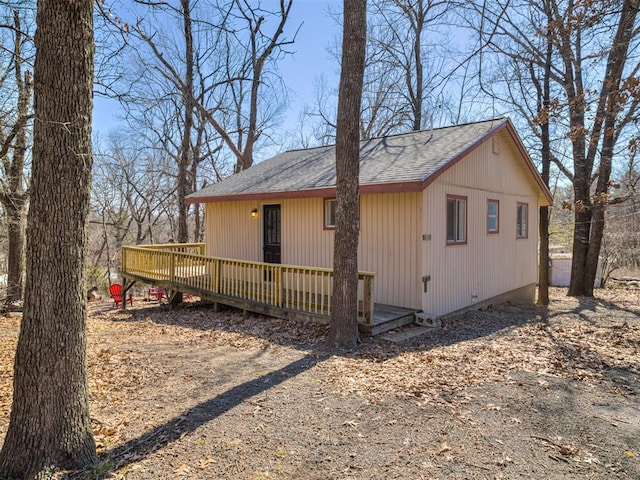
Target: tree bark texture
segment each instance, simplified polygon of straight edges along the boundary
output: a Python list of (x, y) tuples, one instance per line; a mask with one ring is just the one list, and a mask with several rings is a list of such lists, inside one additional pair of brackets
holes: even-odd
[(344, 10), (342, 53), (337, 122), (336, 151), (336, 172), (337, 180), (336, 211), (336, 221), (334, 247), (333, 301), (328, 342), (329, 347), (342, 349), (352, 349), (356, 347), (358, 338), (357, 313), (357, 291), (358, 281), (357, 254), (359, 230), (359, 124), (365, 60), (366, 28), (366, 0), (344, 0), (343, 6)]
[(540, 239), (539, 250), (538, 292), (537, 305), (546, 306), (549, 304), (549, 278), (550, 274), (549, 263), (550, 260), (549, 255), (549, 207), (544, 206), (539, 208), (539, 235)]
[(6, 305), (9, 306), (21, 300), (22, 299), (23, 285), (24, 257), (25, 235), (24, 226), (25, 200), (21, 197), (15, 198), (10, 206), (5, 205), (8, 226), (7, 277)]
[(86, 307), (84, 293), (84, 272), (92, 161), (91, 148), (91, 127), (94, 45), (92, 19), (93, 2), (89, 0), (39, 0), (37, 9), (36, 54), (34, 73), (34, 96), (35, 118), (30, 210), (27, 221), (27, 262), (24, 311), (15, 359), (13, 402), (8, 430), (0, 455), (0, 477), (33, 478), (46, 467), (77, 468), (94, 462), (97, 457), (89, 418), (86, 364)]
[(610, 84), (611, 90), (607, 100), (599, 167), (595, 193), (595, 201), (593, 201), (592, 226), (589, 251), (586, 258), (585, 293), (593, 296), (593, 286), (596, 279), (597, 270), (604, 233), (605, 219), (605, 212), (608, 205), (608, 194), (610, 190), (610, 183), (614, 150), (618, 134), (617, 125), (618, 107), (626, 93), (622, 91), (622, 78), (636, 21), (638, 10), (637, 2), (633, 0), (628, 0), (624, 2), (618, 27), (609, 59), (606, 78)]
[(565, 90), (570, 103), (569, 122), (573, 156), (574, 172), (573, 186), (574, 190), (574, 231), (572, 251), (572, 272), (569, 289), (569, 294), (580, 291), (584, 275), (584, 263), (577, 259), (584, 259), (588, 250), (589, 235), (591, 215), (590, 206), (590, 179), (592, 168), (589, 157), (586, 152), (585, 103), (581, 100), (585, 95), (581, 69), (576, 68), (570, 28), (561, 28), (559, 36), (561, 40), (559, 50), (564, 65), (565, 79)]
[(191, 134), (193, 126), (194, 106), (194, 55), (190, 0), (181, 0), (181, 4), (183, 19), (183, 30), (185, 42), (185, 79), (183, 87), (184, 117), (184, 123), (182, 135), (181, 150), (178, 169), (178, 183), (177, 187), (178, 207), (178, 243), (185, 243), (189, 241), (188, 228), (188, 206), (184, 198), (189, 194), (189, 182), (187, 173), (191, 162), (192, 153)]
[(412, 87), (409, 73), (407, 76), (408, 90), (412, 99), (413, 119), (413, 130), (417, 131), (421, 130), (423, 122), (422, 118), (423, 112), (424, 90), (424, 79), (421, 46), (422, 48), (422, 35), (424, 27), (425, 13), (423, 0), (418, 0), (412, 12), (407, 8), (407, 15), (410, 20), (415, 33), (414, 45), (413, 49), (415, 69), (415, 92)]
[(6, 182), (7, 191), (0, 195), (0, 200), (5, 209), (8, 225), (8, 250), (7, 257), (8, 263), (6, 304), (10, 305), (22, 299), (23, 285), (25, 230), (24, 217), (27, 197), (24, 187), (24, 167), (27, 148), (27, 130), (33, 85), (30, 72), (23, 70), (22, 45), (24, 40), (22, 30), (20, 14), (16, 9), (14, 13), (14, 65), (15, 79), (18, 91), (17, 108), (17, 120), (13, 128), (15, 133), (13, 153), (9, 165), (5, 168), (8, 178)]
[[(535, 74), (535, 69), (530, 69), (533, 82), (538, 90), (538, 111), (542, 113), (541, 117), (545, 120), (540, 124), (541, 158), (542, 162), (541, 169), (541, 177), (547, 187), (549, 187), (551, 162), (551, 138), (549, 121), (551, 105), (551, 74), (553, 63), (553, 37), (547, 30), (546, 41), (545, 66), (541, 86)], [(549, 305), (549, 289), (550, 279), (549, 234), (550, 214), (549, 207), (539, 207), (539, 261), (538, 284), (538, 304), (544, 306)], [(551, 17), (549, 12), (546, 16), (551, 23)]]

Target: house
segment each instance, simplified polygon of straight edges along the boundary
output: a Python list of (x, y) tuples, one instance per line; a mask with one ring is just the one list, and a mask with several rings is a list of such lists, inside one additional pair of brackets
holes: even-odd
[[(537, 227), (539, 206), (551, 205), (552, 199), (509, 119), (503, 118), (480, 122), (365, 140), (361, 142), (360, 191), (360, 238), (358, 252), (359, 271), (375, 272), (374, 297), (376, 303), (407, 307), (421, 311), (425, 317), (436, 317), (463, 309), (507, 300), (533, 301), (537, 279)], [(249, 261), (332, 268), (335, 207), (335, 146), (324, 147), (287, 151), (189, 196), (186, 202), (206, 204), (206, 255)]]

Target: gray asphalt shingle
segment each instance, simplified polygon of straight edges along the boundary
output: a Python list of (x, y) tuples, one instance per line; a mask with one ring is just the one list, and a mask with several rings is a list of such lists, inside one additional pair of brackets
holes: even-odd
[[(435, 173), (493, 130), (501, 127), (509, 121), (505, 118), (371, 139), (360, 142), (360, 185), (373, 185), (422, 181)], [(207, 187), (189, 196), (192, 201), (208, 197), (302, 191), (334, 187), (336, 183), (335, 164), (335, 145), (308, 149), (287, 151), (228, 178), (221, 182)]]

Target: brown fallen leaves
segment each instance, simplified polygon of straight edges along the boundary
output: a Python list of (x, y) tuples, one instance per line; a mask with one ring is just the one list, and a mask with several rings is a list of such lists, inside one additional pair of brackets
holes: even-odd
[[(462, 328), (480, 321), (484, 324), (470, 338), (451, 343), (446, 337), (441, 344), (434, 342), (405, 347), (382, 343), (370, 345), (351, 357), (335, 357), (319, 366), (324, 379), (344, 395), (358, 394), (374, 399), (389, 395), (423, 398), (428, 401), (440, 402), (443, 395), (459, 394), (470, 386), (508, 380), (511, 371), (521, 371), (580, 380), (600, 381), (605, 370), (614, 368), (640, 373), (640, 290), (620, 291), (598, 291), (599, 295), (607, 297), (607, 301), (568, 298), (561, 295), (564, 291), (555, 290), (555, 298), (548, 310), (531, 307), (520, 312), (514, 308), (469, 313), (458, 319), (455, 328)], [(483, 335), (481, 329), (486, 328), (487, 334)]]
[[(396, 345), (377, 339), (365, 342), (358, 352), (349, 356), (334, 356), (310, 370), (316, 383), (321, 383), (334, 393), (363, 396), (373, 401), (388, 396), (418, 399), (422, 402), (446, 402), (448, 396), (463, 396), (467, 387), (508, 380), (511, 372), (521, 371), (580, 380), (598, 382), (608, 368), (640, 373), (640, 290), (597, 290), (598, 299), (567, 299), (564, 290), (552, 290), (552, 303), (547, 310), (529, 306), (521, 310), (512, 307), (466, 314), (448, 322), (448, 329), (433, 333), (406, 345)], [(106, 406), (94, 432), (100, 448), (106, 448), (122, 440), (119, 435), (130, 402), (144, 403), (145, 399), (137, 398), (139, 385), (152, 383), (168, 376), (167, 367), (151, 361), (140, 346), (147, 343), (151, 346), (170, 341), (185, 346), (227, 346), (238, 349), (287, 348), (302, 344), (312, 347), (322, 341), (325, 327), (263, 317), (244, 317), (236, 312), (215, 313), (205, 308), (137, 307), (125, 313), (112, 309), (110, 302), (91, 306), (88, 328), (88, 359), (91, 402)], [(0, 436), (6, 429), (10, 409), (13, 360), (20, 318), (1, 318), (0, 326)], [(355, 423), (345, 423), (345, 427), (356, 427)]]
[(114, 427), (110, 427), (102, 424), (93, 418), (93, 432), (98, 454), (102, 453), (107, 449), (115, 444), (120, 440), (119, 431), (126, 426), (127, 422), (123, 421), (118, 424)]
[(4, 317), (0, 316), (0, 429), (8, 420), (11, 406), (12, 396), (12, 389), (13, 367), (20, 322), (20, 318), (12, 316), (10, 317)]

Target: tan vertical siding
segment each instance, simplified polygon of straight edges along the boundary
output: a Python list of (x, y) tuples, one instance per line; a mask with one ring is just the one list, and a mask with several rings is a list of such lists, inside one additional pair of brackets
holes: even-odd
[(331, 268), (333, 261), (333, 246), (334, 234), (333, 230), (324, 230), (324, 198), (302, 198), (300, 199), (287, 199), (282, 201), (282, 262), (291, 265), (301, 265)]
[[(206, 208), (206, 254), (210, 256), (239, 259), (250, 261), (262, 261), (262, 218), (260, 205), (254, 201), (207, 203)], [(250, 215), (253, 208), (258, 208), (259, 214), (255, 219)]]
[[(420, 308), (419, 284), (420, 278), (419, 270), (421, 253), (419, 240), (421, 200), (421, 193), (402, 193), (400, 194), (379, 194), (362, 196), (360, 210), (361, 217), (359, 251), (359, 270), (376, 272), (375, 283), (376, 302)], [(282, 263), (297, 265), (307, 265), (331, 268), (333, 263), (333, 252), (334, 230), (324, 230), (324, 198), (306, 198), (283, 200), (282, 233)]]
[[(421, 301), (420, 292), (421, 239), (420, 226), (422, 193), (368, 194), (361, 197), (361, 222), (359, 252), (359, 270), (375, 272), (375, 302), (420, 308)], [(324, 229), (324, 199), (320, 198), (284, 199), (281, 203), (282, 221), (282, 262), (286, 264), (325, 267), (332, 268), (334, 231)], [(256, 207), (262, 214), (262, 204), (250, 202), (227, 202), (207, 204), (206, 215), (207, 255), (256, 261), (262, 261), (262, 218), (251, 218), (250, 211)]]
[(376, 272), (375, 283), (376, 301), (380, 303), (420, 308), (421, 304), (420, 290), (421, 240), (420, 226), (421, 210), (421, 193), (403, 193), (401, 194), (384, 194), (362, 195), (361, 200), (361, 223), (359, 253), (359, 266), (360, 270)]
[[(537, 198), (521, 166), (509, 158), (515, 153), (509, 144), (500, 139), (499, 154), (494, 153), (492, 142), (487, 142), (471, 153), (468, 157), (446, 172), (432, 185), (425, 190), (423, 200), (423, 212), (424, 232), (432, 235), (432, 240), (425, 243), (425, 254), (423, 260), (424, 274), (431, 275), (428, 293), (424, 295), (422, 307), (425, 312), (438, 315), (451, 312), (515, 289), (535, 283), (537, 279), (537, 223), (538, 215)], [(446, 198), (447, 194), (467, 196), (467, 245), (446, 246)], [(518, 201), (529, 203), (528, 239), (516, 239), (516, 209)], [(499, 234), (487, 234), (487, 199), (499, 199)]]

